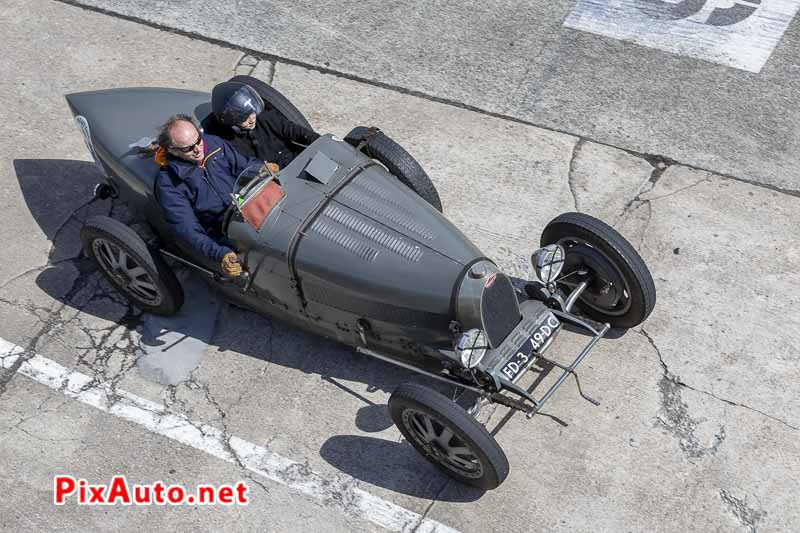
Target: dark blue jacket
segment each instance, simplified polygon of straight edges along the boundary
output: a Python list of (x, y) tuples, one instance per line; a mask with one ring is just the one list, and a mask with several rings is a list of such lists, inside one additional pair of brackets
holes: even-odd
[(216, 136), (204, 134), (205, 158), (202, 166), (168, 154), (166, 158), (167, 164), (161, 168), (156, 181), (156, 194), (168, 225), (181, 240), (204, 255), (219, 263), (226, 254), (232, 251), (229, 247), (216, 242), (222, 237), (221, 228), (222, 218), (231, 201), (231, 195), (236, 178), (248, 165), (259, 162), (254, 158), (248, 158), (238, 153), (225, 141)]

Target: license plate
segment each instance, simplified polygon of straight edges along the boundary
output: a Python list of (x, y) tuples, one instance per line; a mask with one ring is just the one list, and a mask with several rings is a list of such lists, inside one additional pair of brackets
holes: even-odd
[(553, 336), (558, 331), (560, 324), (559, 320), (550, 312), (545, 319), (535, 329), (528, 339), (526, 339), (511, 358), (501, 367), (501, 372), (504, 377), (513, 382), (520, 374), (526, 370), (541, 351), (546, 348), (550, 340)]

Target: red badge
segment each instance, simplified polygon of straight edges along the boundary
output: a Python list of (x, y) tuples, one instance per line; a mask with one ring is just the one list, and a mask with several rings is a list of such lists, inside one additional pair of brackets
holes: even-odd
[(489, 288), (494, 282), (496, 278), (497, 274), (495, 273), (496, 274), (492, 274), (487, 280), (485, 284), (485, 288)]

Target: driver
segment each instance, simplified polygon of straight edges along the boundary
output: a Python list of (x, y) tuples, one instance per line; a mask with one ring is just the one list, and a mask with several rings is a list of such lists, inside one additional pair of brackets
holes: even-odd
[(307, 146), (319, 138), (319, 134), (289, 121), (274, 109), (265, 109), (264, 101), (251, 86), (237, 82), (225, 82), (214, 86), (212, 93), (212, 106), (213, 112), (203, 123), (203, 130), (226, 140), (238, 151), (244, 155), (255, 157), (263, 161), (273, 161), (283, 168), (293, 160), (299, 147)]
[[(162, 126), (157, 139), (156, 161), (162, 166), (156, 180), (156, 194), (169, 227), (184, 242), (219, 265), (224, 275), (231, 277), (241, 276), (242, 268), (237, 255), (224, 238), (221, 227), (224, 214), (231, 202), (231, 197), (237, 176), (247, 167), (261, 161), (240, 154), (221, 138), (201, 133), (192, 118), (187, 115), (177, 115), (172, 117)], [(277, 165), (267, 163), (273, 172), (277, 172)]]

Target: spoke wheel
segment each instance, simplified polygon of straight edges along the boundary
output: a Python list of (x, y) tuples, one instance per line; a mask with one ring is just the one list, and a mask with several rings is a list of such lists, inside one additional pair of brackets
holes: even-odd
[(509, 471), (508, 461), (500, 446), (484, 427), (459, 406), (442, 395), (426, 387), (414, 384), (403, 384), (390, 396), (389, 405), (390, 416), (408, 442), (429, 461), (451, 477), (463, 483), (487, 490), (496, 488), (505, 480)]
[(94, 254), (105, 274), (115, 280), (119, 286), (141, 303), (151, 306), (158, 306), (163, 299), (157, 287), (146, 270), (127, 254), (123, 248), (108, 240), (101, 238), (96, 238), (92, 243)]
[(643, 322), (653, 310), (656, 300), (656, 289), (651, 275), (644, 261), (632, 245), (614, 229), (597, 219), (582, 213), (565, 213), (557, 217), (546, 226), (541, 237), (541, 246), (558, 243), (565, 248), (565, 260), (562, 273), (556, 282), (561, 290), (567, 294), (583, 280), (588, 281), (588, 286), (578, 299), (577, 305), (584, 314), (593, 319), (621, 328), (631, 328)]
[(483, 467), (475, 452), (446, 425), (429, 414), (411, 409), (403, 411), (403, 423), (408, 432), (412, 435), (416, 443), (425, 450), (426, 454), (434, 457), (440, 465), (461, 476), (479, 479), (483, 474)]
[(183, 293), (180, 285), (173, 273), (159, 256), (153, 256), (142, 239), (131, 229), (118, 221), (105, 217), (94, 217), (86, 222), (80, 233), (85, 253), (97, 262), (101, 271), (117, 290), (143, 310), (157, 314), (169, 315), (177, 312), (183, 301)]

